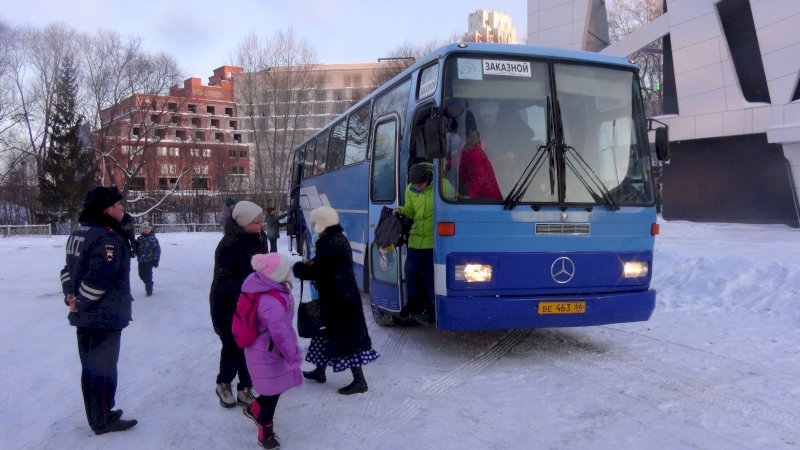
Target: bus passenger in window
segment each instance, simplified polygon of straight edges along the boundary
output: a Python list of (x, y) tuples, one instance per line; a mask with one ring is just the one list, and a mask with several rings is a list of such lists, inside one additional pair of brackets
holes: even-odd
[(409, 182), (405, 192), (405, 205), (395, 209), (394, 214), (401, 214), (414, 220), (410, 233), (407, 256), (404, 268), (408, 301), (401, 311), (401, 318), (407, 318), (414, 315), (418, 320), (435, 323), (434, 299), (433, 250), (433, 189), (431, 185), (433, 178), (432, 165), (428, 163), (420, 163), (411, 167), (408, 178)]
[(442, 193), (444, 198), (448, 200), (454, 200), (457, 198), (459, 182), (458, 168), (464, 139), (458, 132), (458, 121), (454, 118), (448, 118), (447, 125), (447, 141), (448, 151), (447, 156), (443, 162)]
[(502, 200), (502, 195), (491, 163), (483, 149), (483, 143), (473, 114), (468, 110), (465, 120), (465, 141), (461, 153), (459, 163), (459, 177), (465, 195), (472, 199), (479, 199)]

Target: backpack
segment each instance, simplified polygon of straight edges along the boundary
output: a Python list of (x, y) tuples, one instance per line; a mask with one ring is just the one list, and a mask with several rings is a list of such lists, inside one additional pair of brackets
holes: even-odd
[(389, 251), (399, 244), (401, 241), (403, 230), (403, 225), (400, 218), (392, 212), (391, 208), (384, 206), (382, 209), (379, 221), (375, 233), (374, 243), (380, 248)]
[(280, 295), (273, 294), (269, 292), (247, 293), (242, 292), (239, 296), (235, 312), (232, 323), (232, 331), (235, 342), (242, 349), (249, 347), (254, 343), (258, 336), (257, 312), (261, 294), (266, 294), (278, 300), (285, 308), (287, 307), (285, 299)]

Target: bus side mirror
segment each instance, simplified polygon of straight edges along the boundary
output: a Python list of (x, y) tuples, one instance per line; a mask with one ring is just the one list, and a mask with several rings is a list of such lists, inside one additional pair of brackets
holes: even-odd
[(446, 156), (444, 141), (443, 124), (442, 118), (439, 116), (433, 116), (426, 120), (425, 125), (425, 134), (424, 138), (425, 142), (425, 158), (430, 159), (441, 158)]
[(655, 146), (656, 154), (657, 158), (661, 161), (667, 161), (670, 159), (669, 148), (669, 144), (668, 129), (665, 127), (655, 129)]

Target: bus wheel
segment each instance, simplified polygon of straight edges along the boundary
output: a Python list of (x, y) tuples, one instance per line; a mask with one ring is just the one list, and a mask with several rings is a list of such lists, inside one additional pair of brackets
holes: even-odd
[(383, 311), (374, 305), (371, 306), (373, 318), (376, 324), (380, 326), (387, 327), (391, 327), (395, 325), (394, 317), (390, 314)]

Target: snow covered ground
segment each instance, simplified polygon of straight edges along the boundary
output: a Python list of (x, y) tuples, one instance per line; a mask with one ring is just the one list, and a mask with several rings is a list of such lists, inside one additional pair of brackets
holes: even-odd
[[(583, 328), (444, 333), (426, 326), (393, 329), (375, 326), (366, 310), (373, 343), (383, 357), (364, 368), (370, 392), (347, 397), (335, 392), (351, 380), (349, 373), (329, 374), (327, 384), (308, 383), (283, 395), (276, 411), (276, 427), (284, 449), (465, 449), (761, 449), (800, 448), (800, 230), (776, 226), (663, 222), (656, 248), (653, 285), (658, 291), (656, 311), (649, 322)], [(67, 322), (57, 274), (64, 263), (65, 236), (0, 238), (0, 381), (0, 449), (82, 448), (87, 449), (257, 449), (256, 426), (237, 409), (221, 409), (213, 392), (220, 345), (209, 320), (208, 294), (218, 233), (158, 234), (163, 250), (162, 262), (155, 272), (155, 295), (147, 298), (133, 270), (134, 321), (123, 333), (117, 401), (127, 417), (140, 420), (133, 430), (94, 437), (86, 422), (79, 385), (80, 370), (74, 330)]]

